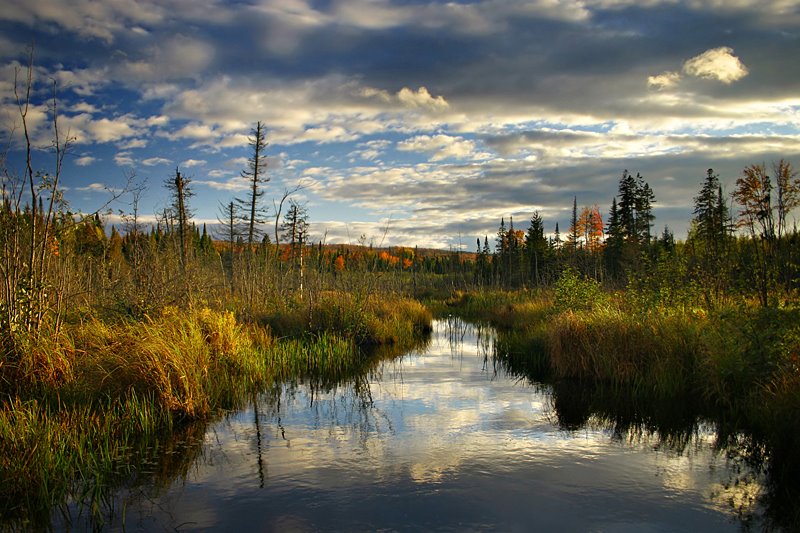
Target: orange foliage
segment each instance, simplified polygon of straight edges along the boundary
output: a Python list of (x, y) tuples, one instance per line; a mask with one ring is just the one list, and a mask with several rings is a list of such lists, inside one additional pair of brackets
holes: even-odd
[(344, 270), (345, 268), (345, 261), (343, 256), (340, 255), (335, 259), (334, 264), (334, 268), (336, 272), (340, 272)]
[(50, 238), (49, 246), (50, 252), (53, 256), (59, 256), (59, 243), (56, 237), (51, 235)]
[(395, 256), (390, 254), (386, 251), (381, 251), (379, 255), (379, 259), (385, 262), (390, 266), (395, 266), (399, 263), (399, 258)]
[(604, 234), (604, 227), (602, 217), (596, 204), (591, 207), (584, 207), (577, 221), (577, 229), (576, 233), (583, 238), (587, 248), (593, 252), (599, 251), (602, 247), (602, 243)]

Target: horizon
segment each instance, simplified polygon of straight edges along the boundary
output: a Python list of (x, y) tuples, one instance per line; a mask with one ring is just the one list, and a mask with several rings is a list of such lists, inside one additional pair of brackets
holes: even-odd
[[(0, 104), (4, 145), (19, 116), (13, 101), (14, 69), (26, 65), (26, 43), (33, 43), (36, 87), (29, 125), (36, 147), (50, 146), (46, 115), (50, 77), (58, 83), (60, 131), (77, 137), (61, 177), (66, 198), (75, 210), (93, 212), (135, 172), (138, 182), (148, 181), (139, 210), (150, 218), (167, 205), (163, 182), (178, 168), (194, 181), (193, 222), (215, 225), (219, 204), (247, 194), (240, 174), (249, 155), (247, 137), (258, 120), (266, 124), (269, 161), (264, 206), (294, 186), (304, 186), (295, 198), (308, 204), (311, 239), (329, 244), (356, 244), (362, 235), (380, 245), (473, 251), (476, 238), (494, 237), (501, 219), (513, 217), (516, 229), (525, 229), (535, 210), (543, 217), (547, 235), (558, 225), (564, 235), (576, 195), (578, 207), (598, 205), (605, 222), (623, 170), (642, 174), (656, 194), (654, 236), (669, 226), (678, 241), (686, 238), (694, 202), (708, 168), (714, 168), (728, 194), (745, 166), (785, 159), (800, 166), (800, 32), (800, 6), (781, 2), (651, 2), (646, 6), (613, 0), (572, 3), (510, 1), (458, 2), (370, 0), (146, 1), (101, 6), (85, 0), (67, 6), (54, 0), (8, 0), (0, 15)], [(34, 171), (52, 168), (52, 155), (36, 150)], [(130, 205), (129, 195), (114, 204), (109, 228)], [(19, 171), (19, 152), (11, 149), (7, 165)]]

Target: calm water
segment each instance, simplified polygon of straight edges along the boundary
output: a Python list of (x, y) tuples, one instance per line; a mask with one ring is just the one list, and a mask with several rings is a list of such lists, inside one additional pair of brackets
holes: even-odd
[(743, 528), (738, 512), (748, 512), (759, 490), (758, 478), (749, 475), (713, 449), (714, 433), (700, 425), (679, 446), (645, 430), (615, 431), (595, 417), (580, 429), (561, 430), (549, 388), (505, 373), (491, 359), (491, 332), (456, 322), (437, 322), (428, 348), (382, 364), (370, 375), (327, 392), (299, 383), (254, 398), (247, 410), (234, 413), (169, 451), (187, 463), (177, 478), (162, 477), (116, 496), (112, 529), (157, 531), (220, 530), (261, 531), (427, 531), (431, 530), (572, 531), (731, 531)]

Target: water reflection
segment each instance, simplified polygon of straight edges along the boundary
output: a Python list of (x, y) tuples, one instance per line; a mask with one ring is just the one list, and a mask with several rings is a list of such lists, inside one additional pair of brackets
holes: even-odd
[(112, 529), (143, 530), (252, 529), (264, 531), (366, 530), (660, 530), (693, 529), (708, 531), (738, 530), (743, 526), (762, 527), (759, 503), (764, 494), (762, 475), (749, 464), (725, 453), (713, 424), (698, 415), (691, 402), (660, 402), (635, 396), (628, 391), (594, 388), (572, 382), (547, 383), (541, 366), (507, 351), (511, 343), (486, 326), (472, 325), (451, 317), (437, 323), (430, 343), (403, 356), (379, 352), (358, 374), (337, 381), (300, 380), (278, 385), (251, 398), (247, 407), (183, 438), (185, 448), (172, 455), (167, 447), (149, 471), (144, 464), (129, 488), (116, 494), (107, 526)]
[[(715, 453), (707, 429), (696, 424), (675, 439), (658, 437), (655, 444), (646, 435), (659, 434), (673, 425), (597, 410), (597, 393), (564, 383), (553, 389), (514, 372), (498, 354), (503, 345), (489, 328), (469, 325), (452, 318), (439, 323), (429, 347), (399, 358), (383, 359), (350, 380), (334, 383), (292, 382), (255, 396), (247, 410), (232, 414), (209, 430), (191, 473), (141, 505), (137, 521), (123, 520), (125, 525), (150, 529), (254, 528), (262, 530), (487, 529), (667, 529), (695, 527), (710, 530), (736, 529), (731, 510), (715, 504), (715, 494), (728, 496), (721, 488), (730, 475), (724, 458)], [(632, 413), (647, 413), (646, 407), (634, 406)]]

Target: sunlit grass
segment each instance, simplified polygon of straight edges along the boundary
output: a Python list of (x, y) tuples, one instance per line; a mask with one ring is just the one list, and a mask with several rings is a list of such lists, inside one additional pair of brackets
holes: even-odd
[[(26, 516), (48, 517), (53, 507), (70, 499), (95, 501), (97, 489), (131, 462), (135, 445), (158, 433), (173, 430), (176, 423), (209, 418), (224, 409), (239, 407), (248, 395), (284, 381), (309, 378), (322, 383), (334, 383), (360, 370), (369, 356), (360, 346), (368, 344), (402, 344), (430, 329), (430, 314), (423, 305), (409, 300), (368, 300), (362, 309), (355, 309), (355, 301), (334, 293), (305, 315), (302, 303), (294, 302), (295, 313), (282, 317), (296, 336), (278, 338), (269, 324), (240, 324), (231, 312), (214, 310), (201, 306), (182, 309), (169, 307), (140, 321), (105, 322), (89, 314), (67, 328), (58, 342), (40, 342), (23, 357), (3, 361), (6, 398), (0, 405), (0, 512), (4, 519), (20, 517), (24, 529)], [(20, 378), (11, 384), (8, 377)]]

